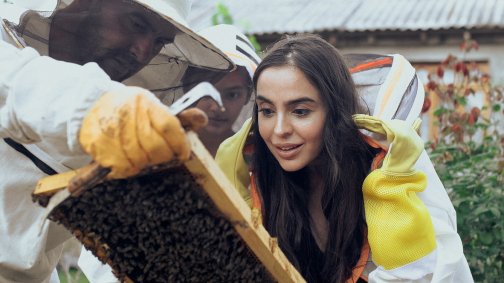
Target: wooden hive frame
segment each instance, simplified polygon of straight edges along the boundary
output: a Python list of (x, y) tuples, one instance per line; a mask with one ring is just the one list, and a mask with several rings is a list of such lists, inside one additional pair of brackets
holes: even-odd
[[(192, 153), (190, 159), (183, 164), (193, 177), (197, 183), (209, 197), (216, 207), (228, 220), (251, 251), (276, 281), (291, 283), (305, 281), (296, 268), (292, 265), (278, 246), (276, 238), (272, 238), (261, 223), (260, 214), (252, 211), (245, 201), (238, 192), (232, 185), (194, 132), (189, 131), (187, 135), (191, 145)], [(49, 196), (66, 186), (73, 177), (79, 174), (79, 170), (56, 175), (41, 179), (34, 192), (34, 196)]]

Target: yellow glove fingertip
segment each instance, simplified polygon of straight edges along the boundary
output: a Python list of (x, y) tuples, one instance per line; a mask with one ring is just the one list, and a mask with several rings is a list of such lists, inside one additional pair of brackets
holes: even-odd
[(352, 116), (354, 121), (358, 128), (367, 130), (373, 132), (385, 135), (387, 135), (387, 132), (383, 125), (382, 121), (379, 118), (363, 114), (355, 114)]
[(181, 161), (185, 161), (189, 159), (191, 154), (191, 146), (189, 141), (187, 137), (184, 137), (185, 143), (186, 144), (182, 146), (179, 154), (178, 157)]
[(422, 123), (422, 119), (421, 118), (417, 118), (413, 123), (412, 127), (415, 131), (415, 132), (419, 133), (420, 127)]
[(140, 138), (139, 142), (147, 157), (150, 165), (154, 165), (162, 163), (173, 159), (173, 153), (171, 149), (164, 139), (153, 127), (148, 114), (148, 106), (146, 103), (142, 103), (141, 107), (145, 110), (146, 115), (142, 115), (138, 121), (138, 137), (149, 137), (147, 138)]
[(147, 114), (145, 110), (142, 106), (142, 96), (134, 96), (134, 101), (129, 107), (122, 109), (121, 124), (118, 130), (119, 132), (119, 138), (121, 147), (126, 157), (134, 167), (142, 169), (149, 164), (148, 156), (141, 144), (142, 135), (139, 133), (142, 119)]
[(188, 160), (190, 153), (190, 145), (188, 141), (184, 130), (178, 118), (171, 114), (165, 109), (158, 105), (160, 107), (152, 107), (149, 112), (152, 123), (153, 129), (162, 137), (172, 150), (174, 155), (181, 160)]

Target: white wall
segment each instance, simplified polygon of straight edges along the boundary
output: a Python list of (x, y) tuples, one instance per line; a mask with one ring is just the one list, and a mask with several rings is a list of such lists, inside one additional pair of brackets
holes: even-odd
[(42, 11), (48, 11), (53, 10), (56, 5), (57, 1), (58, 0), (0, 0), (0, 4), (15, 4), (22, 7), (29, 9), (32, 9)]

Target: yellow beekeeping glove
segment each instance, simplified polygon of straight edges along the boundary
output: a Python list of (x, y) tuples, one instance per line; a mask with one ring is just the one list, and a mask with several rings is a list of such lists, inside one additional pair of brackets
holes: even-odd
[(416, 119), (412, 126), (409, 126), (405, 121), (399, 120), (389, 120), (385, 122), (376, 117), (360, 114), (356, 114), (352, 118), (359, 128), (363, 128), (376, 133), (386, 136), (389, 146), (388, 152), (383, 161), (382, 170), (387, 171), (394, 175), (398, 173), (412, 173), (414, 165), (418, 159), (424, 148), (424, 143), (417, 133), (421, 123), (421, 119)]
[(414, 170), (414, 165), (419, 157), (423, 150), (423, 142), (416, 132), (421, 122), (419, 118), (411, 127), (405, 121), (397, 120), (383, 121), (375, 117), (359, 114), (353, 116), (358, 127), (377, 133), (385, 135), (390, 145), (381, 168), (375, 170), (368, 175), (363, 184), (363, 190), (366, 220), (368, 227), (368, 239), (372, 253), (373, 261), (388, 270), (400, 267), (413, 262), (431, 253), (436, 247), (434, 229), (429, 212), (423, 203), (418, 197), (416, 193), (423, 191), (427, 184), (426, 175), (422, 172)]
[(171, 114), (166, 107), (150, 92), (141, 88), (133, 87), (125, 87), (115, 91), (104, 94), (93, 106), (84, 119), (79, 134), (79, 141), (84, 151), (91, 155), (94, 160), (103, 167), (112, 169), (107, 178), (125, 178), (136, 174), (144, 167), (169, 161), (175, 158), (183, 161), (189, 158), (190, 152), (190, 145), (178, 118)]

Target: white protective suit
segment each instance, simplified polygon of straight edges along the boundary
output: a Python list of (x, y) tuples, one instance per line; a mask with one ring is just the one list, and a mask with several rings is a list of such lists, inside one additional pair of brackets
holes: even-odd
[[(457, 232), (456, 212), (441, 181), (438, 176), (425, 150), (424, 150), (416, 163), (415, 169), (425, 173), (427, 177), (427, 186), (425, 190), (417, 194), (429, 211), (434, 228), (437, 247), (432, 253), (405, 266), (390, 270), (386, 270), (381, 267), (376, 268), (373, 262), (369, 262), (365, 269), (364, 273), (368, 274), (369, 282), (434, 282), (469, 283), (473, 280), (468, 264), (463, 252), (462, 242)], [(396, 54), (390, 56), (394, 59), (389, 71), (385, 72), (376, 67), (368, 70), (353, 72), (352, 76), (363, 98), (368, 104), (373, 115), (382, 119), (399, 119), (404, 120), (411, 124), (419, 116), (424, 99), (424, 91), (421, 83), (416, 76), (415, 70), (403, 56)], [(383, 139), (375, 134), (368, 133), (379, 142), (386, 143)], [(411, 96), (411, 89), (417, 89), (415, 96)]]
[(11, 138), (22, 143), (31, 143), (23, 145), (35, 157), (57, 172), (62, 172), (81, 167), (90, 162), (90, 158), (83, 153), (77, 140), (77, 135), (82, 120), (88, 109), (103, 93), (123, 85), (113, 81), (94, 63), (89, 63), (83, 66), (57, 61), (46, 56), (40, 56), (33, 48), (18, 49), (13, 44), (2, 26), (0, 46), (0, 115), (0, 163), (2, 167), (0, 175), (0, 283), (21, 282), (26, 283), (59, 282), (56, 273), (49, 279), (59, 259), (62, 249), (62, 243), (72, 236), (63, 227), (47, 220), (39, 235), (39, 227), (43, 209), (31, 201), (30, 196), (38, 180), (48, 175), (26, 156), (9, 146), (3, 138)]
[[(25, 283), (60, 282), (55, 268), (61, 254), (64, 242), (71, 237), (70, 233), (62, 227), (50, 221), (43, 222), (43, 208), (32, 202), (31, 195), (38, 180), (50, 174), (59, 173), (84, 166), (90, 162), (90, 157), (83, 152), (78, 141), (78, 135), (83, 118), (97, 99), (107, 92), (124, 87), (124, 85), (114, 81), (95, 63), (80, 65), (55, 60), (42, 54), (47, 54), (47, 41), (41, 40), (46, 49), (22, 48), (25, 44), (14, 37), (8, 27), (7, 21), (17, 23), (25, 10), (13, 5), (0, 4), (0, 205), (0, 283)], [(213, 59), (220, 62), (215, 69), (224, 70), (234, 67), (231, 62), (216, 48), (194, 36), (188, 36), (191, 31), (181, 24), (173, 23), (179, 30), (172, 45), (183, 53), (172, 55), (181, 58), (176, 64), (183, 75), (188, 62), (196, 62), (196, 66), (206, 66), (212, 69)], [(38, 25), (34, 26), (40, 34), (49, 34), (49, 26)], [(182, 7), (190, 6), (185, 2), (171, 1)], [(198, 65), (196, 61), (183, 61), (184, 57), (191, 60), (203, 60), (202, 64)], [(199, 52), (193, 52), (192, 46), (199, 48)], [(210, 51), (200, 52), (202, 47)], [(169, 1), (164, 1), (164, 5), (170, 5)], [(184, 50), (179, 47), (190, 46)], [(201, 44), (193, 44), (196, 40)]]

